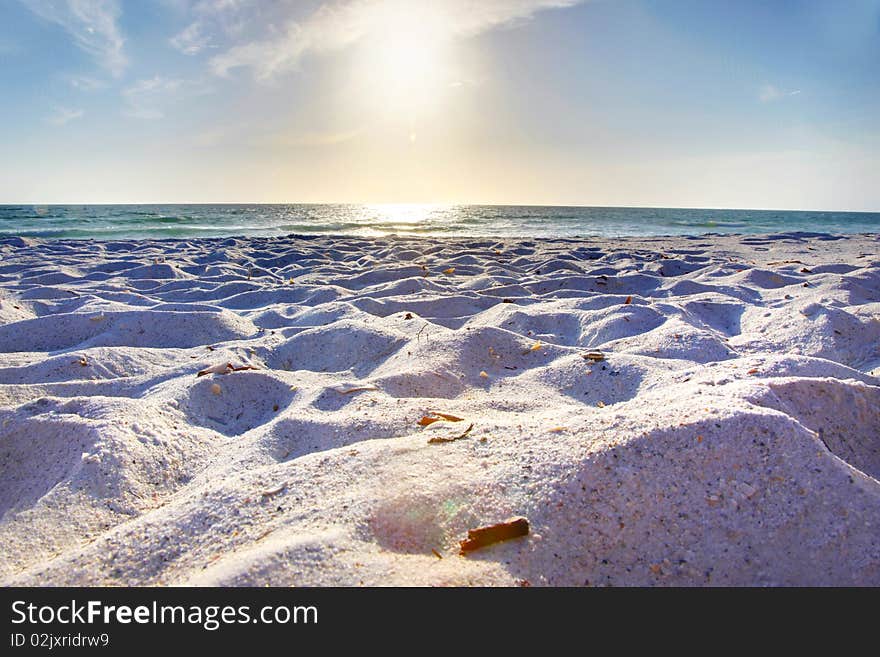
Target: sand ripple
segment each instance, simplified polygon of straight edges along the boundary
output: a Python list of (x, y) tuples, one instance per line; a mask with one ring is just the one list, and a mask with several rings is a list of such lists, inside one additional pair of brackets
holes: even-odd
[[(786, 234), (774, 236), (575, 240), (364, 239), (331, 237), (91, 242), (0, 239), (0, 582), (7, 584), (346, 584), (534, 584), (571, 585), (880, 584), (880, 239)], [(514, 515), (529, 517), (532, 535), (461, 557), (455, 551), (468, 529)], [(419, 419), (434, 410), (465, 418), (419, 426)], [(429, 437), (453, 435), (473, 423), (467, 439), (429, 445)]]

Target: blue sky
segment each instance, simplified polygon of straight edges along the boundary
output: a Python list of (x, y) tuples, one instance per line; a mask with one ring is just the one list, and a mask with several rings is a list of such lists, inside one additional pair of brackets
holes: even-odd
[(0, 163), (0, 203), (187, 202), (381, 202), (502, 203), (880, 210), (880, 0), (817, 1), (573, 0), (0, 0), (0, 134), (4, 155)]

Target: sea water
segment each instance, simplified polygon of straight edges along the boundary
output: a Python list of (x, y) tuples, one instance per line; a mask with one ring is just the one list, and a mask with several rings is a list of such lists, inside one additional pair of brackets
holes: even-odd
[(695, 235), (715, 233), (765, 234), (786, 232), (829, 233), (880, 233), (880, 213), (753, 210), (599, 207), (436, 205), (361, 205), (244, 204), (192, 205), (67, 205), (63, 206), (13, 205), (0, 206), (0, 236), (109, 239), (126, 238), (179, 238), (237, 236), (277, 236), (291, 234), (330, 234), (364, 236), (407, 235), (481, 237), (553, 237)]

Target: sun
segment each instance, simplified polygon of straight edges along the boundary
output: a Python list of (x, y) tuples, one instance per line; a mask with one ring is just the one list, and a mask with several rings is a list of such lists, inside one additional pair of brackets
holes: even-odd
[(437, 103), (445, 88), (450, 52), (450, 39), (441, 14), (427, 3), (405, 3), (392, 2), (374, 16), (367, 36), (357, 54), (358, 78), (362, 84), (365, 105), (388, 116), (414, 119)]

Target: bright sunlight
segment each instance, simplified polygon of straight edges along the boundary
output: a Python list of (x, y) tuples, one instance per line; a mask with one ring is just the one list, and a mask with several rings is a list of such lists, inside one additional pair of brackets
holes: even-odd
[(364, 89), (365, 103), (368, 108), (392, 119), (414, 120), (417, 116), (430, 109), (438, 102), (447, 84), (445, 79), (450, 55), (450, 38), (443, 14), (422, 3), (391, 2), (386, 4), (372, 16), (369, 38), (364, 43), (358, 57), (357, 76), (367, 85)]

